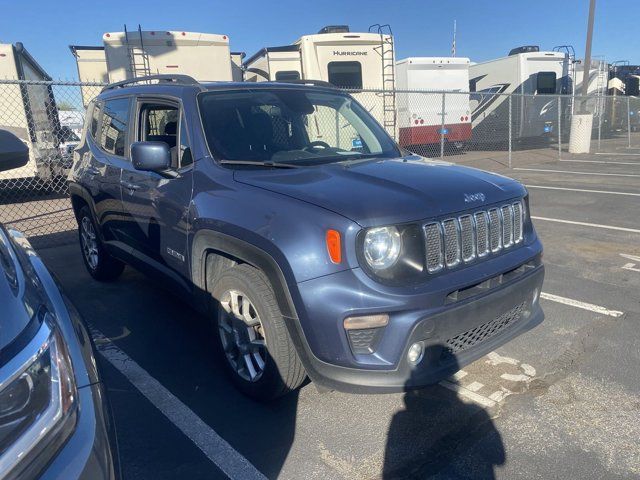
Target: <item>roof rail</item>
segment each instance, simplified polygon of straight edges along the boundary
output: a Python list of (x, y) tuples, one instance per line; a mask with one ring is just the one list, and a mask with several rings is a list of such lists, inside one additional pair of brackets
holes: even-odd
[(274, 83), (280, 83), (291, 84), (306, 85), (319, 86), (337, 89), (337, 87), (329, 82), (320, 80), (308, 79), (292, 79), (290, 80), (280, 80), (272, 82)]
[(190, 76), (181, 74), (159, 74), (157, 75), (153, 75), (141, 77), (138, 77), (109, 84), (102, 89), (102, 92), (119, 88), (132, 84), (154, 80), (181, 85), (197, 85), (199, 82)]

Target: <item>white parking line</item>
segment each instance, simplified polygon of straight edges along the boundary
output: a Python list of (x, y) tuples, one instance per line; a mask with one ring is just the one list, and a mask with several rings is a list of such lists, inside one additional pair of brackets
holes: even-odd
[(595, 151), (595, 155), (599, 155), (616, 156), (640, 156), (640, 153), (622, 153), (620, 152), (616, 153), (596, 152)]
[(525, 168), (513, 168), (513, 170), (524, 171), (540, 172), (547, 173), (561, 173), (577, 175), (607, 176), (628, 177), (640, 177), (640, 174), (629, 174), (607, 173), (585, 172), (567, 171), (563, 170), (547, 169)]
[(561, 159), (558, 161), (562, 162), (575, 163), (587, 163), (604, 164), (625, 165), (629, 165), (640, 166), (640, 162), (625, 162), (609, 161), (587, 160), (575, 160)]
[(216, 466), (232, 479), (255, 479), (266, 480), (265, 476), (259, 471), (243, 456), (230, 445), (190, 409), (178, 399), (99, 331), (91, 327), (91, 332), (98, 350), (102, 356), (131, 382), (139, 391), (207, 456)]
[(604, 229), (634, 233), (640, 233), (640, 229), (636, 229), (606, 225), (575, 221), (559, 219), (544, 217), (535, 216), (531, 216), (531, 218), (537, 220), (546, 221), (576, 225)]
[(604, 307), (580, 301), (544, 292), (542, 292), (540, 296), (544, 299), (574, 307), (617, 318), (623, 315), (624, 312), (608, 309)]
[(556, 190), (565, 191), (592, 193), (608, 194), (628, 196), (640, 196), (640, 193), (621, 192), (609, 191), (598, 190), (584, 189), (571, 188), (561, 187), (543, 186), (537, 185), (525, 185), (527, 188)]
[(496, 401), (474, 392), (456, 383), (445, 380), (439, 382), (440, 385), (444, 387), (457, 393), (458, 395), (478, 404), (486, 408), (490, 408), (496, 405)]

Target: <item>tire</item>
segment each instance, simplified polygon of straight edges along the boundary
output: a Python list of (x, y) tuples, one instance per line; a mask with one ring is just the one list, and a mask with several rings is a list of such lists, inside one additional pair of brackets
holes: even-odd
[[(246, 395), (262, 401), (268, 401), (284, 395), (298, 388), (305, 381), (306, 373), (290, 337), (270, 283), (262, 272), (246, 264), (241, 264), (225, 270), (218, 279), (211, 279), (209, 285), (214, 284), (212, 295), (216, 303), (215, 324), (215, 336), (225, 368), (235, 386)], [(260, 361), (258, 357), (262, 360), (263, 365), (260, 373)], [(234, 298), (237, 307), (233, 308)]]
[(79, 239), (83, 261), (87, 270), (92, 277), (99, 281), (112, 281), (118, 278), (125, 268), (125, 264), (111, 256), (106, 250), (101, 242), (92, 216), (89, 207), (85, 205), (80, 210), (78, 214), (78, 227)]

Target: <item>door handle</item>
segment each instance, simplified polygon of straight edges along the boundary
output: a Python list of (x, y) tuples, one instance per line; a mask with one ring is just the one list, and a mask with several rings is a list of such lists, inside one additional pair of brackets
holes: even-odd
[(141, 188), (140, 185), (134, 184), (123, 180), (120, 183), (124, 188), (130, 191), (131, 194), (132, 192), (140, 189)]
[(88, 175), (92, 176), (92, 177), (96, 176), (100, 174), (100, 172), (96, 167), (90, 166), (92, 167), (88, 167), (86, 171)]

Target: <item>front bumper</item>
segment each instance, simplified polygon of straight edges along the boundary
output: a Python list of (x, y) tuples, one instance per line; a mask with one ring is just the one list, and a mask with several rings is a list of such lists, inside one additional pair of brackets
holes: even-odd
[[(450, 304), (426, 308), (442, 292), (388, 298), (390, 321), (374, 353), (366, 355), (353, 354), (345, 330), (338, 336), (327, 327), (327, 321), (301, 322), (292, 319), (289, 326), (310, 378), (319, 385), (330, 389), (353, 392), (394, 392), (433, 384), (540, 323), (545, 318), (538, 301), (545, 273), (536, 244), (520, 252), (520, 256), (527, 251), (535, 255), (526, 262), (529, 266), (524, 273), (487, 291)], [(327, 297), (335, 299), (330, 305), (344, 305), (347, 300), (339, 298), (341, 292), (354, 302), (354, 296), (346, 294), (338, 281), (332, 286), (324, 282), (327, 291), (319, 293), (316, 289), (318, 285), (309, 286), (328, 306)], [(425, 349), (424, 357), (416, 366), (406, 361), (408, 348), (416, 342), (423, 342)], [(375, 302), (362, 292), (356, 310), (360, 314)], [(307, 311), (318, 306), (311, 300), (306, 302)], [(466, 277), (470, 269), (457, 272)], [(305, 291), (301, 297), (309, 298), (310, 291)], [(509, 262), (507, 254), (499, 262)], [(326, 311), (326, 315), (335, 316), (336, 312)], [(442, 279), (447, 284), (453, 279)], [(338, 313), (338, 324), (343, 323)]]
[(101, 382), (78, 389), (79, 403), (79, 416), (74, 432), (67, 440), (64, 446), (56, 455), (39, 478), (43, 480), (63, 479), (112, 480), (118, 478), (117, 467), (111, 452), (111, 443), (109, 431), (108, 408), (104, 391)]

